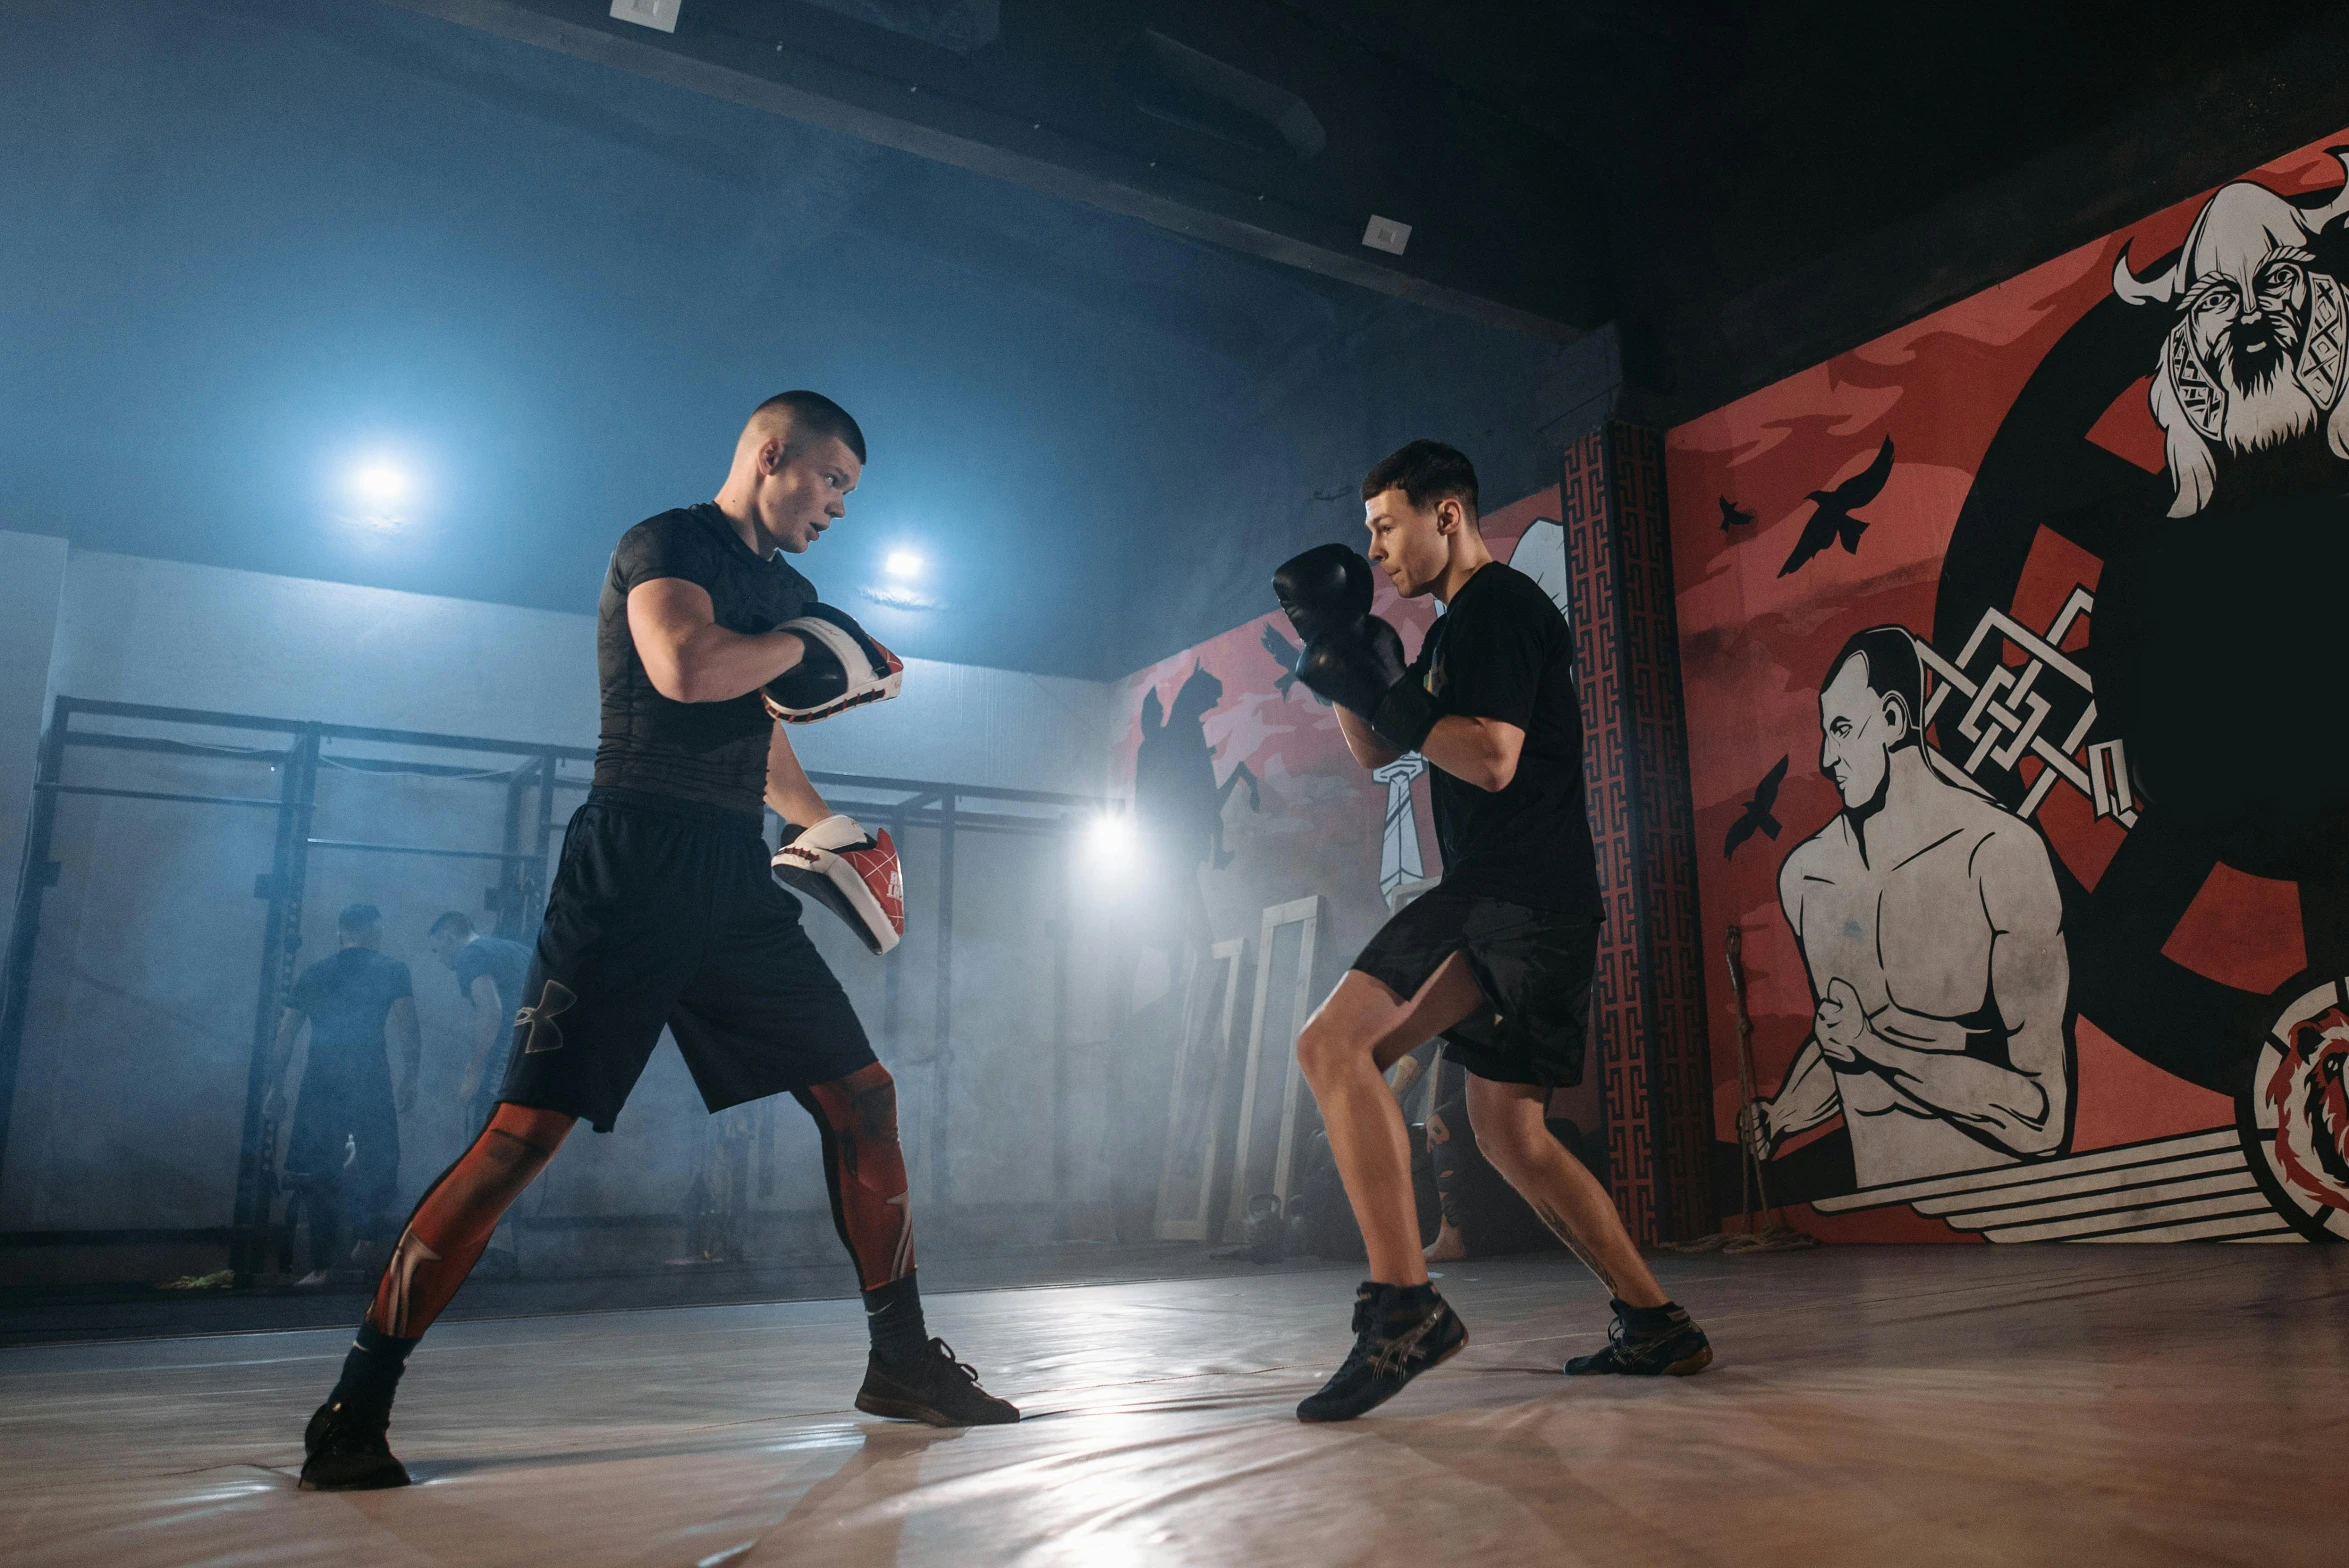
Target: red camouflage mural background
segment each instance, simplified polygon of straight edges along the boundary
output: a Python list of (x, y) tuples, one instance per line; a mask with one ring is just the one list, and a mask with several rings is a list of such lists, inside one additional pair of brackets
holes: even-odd
[[(2349, 1042), (2349, 855), (2343, 854), (2338, 660), (2324, 646), (2349, 597), (2349, 401), (2342, 398), (2341, 162), (2321, 142), (1669, 432), (1668, 475), (1704, 928), (1742, 930), (1770, 1176), (1797, 1227), (1832, 1240), (2324, 1240), (2349, 1235), (2349, 1127), (2341, 1089)], [(1717, 1162), (1735, 1194), (1739, 1090), (1730, 987), (1709, 986)], [(1837, 654), (1869, 628), (1906, 629), (1924, 712), (1886, 698), (1903, 644), (1880, 634), (1852, 672)]]

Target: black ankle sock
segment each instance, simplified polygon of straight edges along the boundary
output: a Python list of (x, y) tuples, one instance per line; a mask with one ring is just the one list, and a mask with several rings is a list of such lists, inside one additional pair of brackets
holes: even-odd
[(407, 1358), (419, 1340), (397, 1338), (384, 1334), (363, 1322), (345, 1361), (339, 1380), (329, 1399), (356, 1405), (389, 1407), (404, 1371)]
[(1367, 1280), (1358, 1293), (1359, 1298), (1373, 1302), (1372, 1309), (1391, 1322), (1412, 1323), (1430, 1315), (1442, 1304), (1432, 1284), (1400, 1285)]
[(1675, 1303), (1669, 1300), (1655, 1307), (1635, 1307), (1617, 1300), (1612, 1304), (1629, 1329), (1638, 1332), (1654, 1332), (1670, 1328), (1685, 1317), (1684, 1311)]
[(873, 1349), (886, 1360), (904, 1361), (927, 1352), (928, 1337), (914, 1272), (879, 1287), (862, 1292)]

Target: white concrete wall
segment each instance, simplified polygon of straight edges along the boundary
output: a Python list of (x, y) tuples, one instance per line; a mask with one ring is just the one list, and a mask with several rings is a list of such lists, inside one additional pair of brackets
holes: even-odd
[[(593, 617), (77, 550), (64, 565), (63, 605), (49, 690), (71, 696), (592, 748), (598, 727)], [(1112, 688), (1104, 684), (910, 659), (900, 699), (793, 735), (809, 768), (1017, 788), (1095, 793), (1105, 777)]]
[[(226, 1223), (250, 1056), (264, 908), (250, 890), (269, 862), (272, 814), (76, 795), (61, 812), (52, 851), (64, 874), (46, 897), (24, 1051), (0, 1181), (0, 1228), (200, 1226)], [(589, 748), (597, 732), (593, 618), (69, 549), (60, 541), (0, 533), (0, 844), (13, 882), (47, 697), (58, 696)], [(935, 1201), (930, 1118), (946, 1108), (954, 1204), (1024, 1206), (1048, 1194), (1052, 1085), (1050, 920), (1059, 858), (1050, 842), (974, 832), (958, 844), (952, 1088), (932, 1066), (937, 836), (917, 829), (905, 844), (912, 930), (901, 952), (878, 962), (820, 911), (808, 920), (883, 1053), (900, 1071), (918, 1201)], [(1003, 788), (1098, 794), (1108, 773), (1110, 686), (914, 660), (900, 699), (794, 733), (809, 768)], [(386, 911), (386, 951), (412, 965), (425, 1041), (424, 1100), (403, 1123), (402, 1203), (471, 1136), (452, 1090), (471, 1018), (421, 934), (440, 909), (477, 909), (491, 873), (477, 861), (313, 852), (303, 924), (303, 963), (332, 950), (334, 910), (354, 899)], [(659, 1051), (612, 1138), (576, 1139), (533, 1201), (545, 1215), (674, 1212), (716, 1132), (675, 1053)], [(497, 844), (503, 787), (330, 770), (312, 829), (319, 837), (475, 849)], [(253, 797), (278, 789), (267, 761), (236, 753), (75, 752), (68, 779), (131, 788)], [(821, 1253), (832, 1247), (813, 1130), (795, 1109), (768, 1107), (778, 1163), (757, 1207), (799, 1217)], [(146, 1278), (215, 1264), (199, 1250), (0, 1249), (0, 1279)], [(633, 1231), (557, 1235), (536, 1247), (546, 1264), (632, 1263), (676, 1237)], [(888, 966), (902, 982), (897, 1029), (885, 1029)], [(110, 1107), (93, 1138), (88, 1107)]]
[(13, 925), (29, 813), (68, 559), (68, 547), (63, 539), (0, 531), (0, 955), (6, 955)]

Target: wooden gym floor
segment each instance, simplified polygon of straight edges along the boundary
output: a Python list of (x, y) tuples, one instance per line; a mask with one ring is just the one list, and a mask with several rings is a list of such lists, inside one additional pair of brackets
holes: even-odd
[(293, 1487), (303, 1421), (333, 1377), (347, 1334), (304, 1330), (0, 1351), (0, 1554), (13, 1565), (364, 1564), (760, 1565), (794, 1563), (1371, 1564), (2342, 1564), (2349, 1553), (2349, 1247), (1879, 1248), (1661, 1261), (1666, 1283), (1711, 1331), (1720, 1359), (1693, 1380), (1561, 1379), (1558, 1361), (1602, 1339), (1603, 1294), (1562, 1258), (1451, 1265), (1442, 1282), (1475, 1336), (1467, 1353), (1357, 1424), (1305, 1428), (1289, 1412), (1343, 1353), (1353, 1274), (1341, 1271), (947, 1294), (931, 1298), (930, 1325), (1031, 1416), (1022, 1426), (957, 1433), (876, 1422), (851, 1410), (865, 1339), (855, 1302), (804, 1302), (444, 1323), (415, 1355), (391, 1435), (420, 1484), (388, 1494), (303, 1495)]

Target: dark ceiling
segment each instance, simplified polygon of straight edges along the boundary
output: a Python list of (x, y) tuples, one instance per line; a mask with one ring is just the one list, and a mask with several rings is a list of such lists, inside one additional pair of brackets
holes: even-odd
[[(1644, 416), (1674, 422), (2183, 197), (2284, 149), (2349, 125), (2337, 64), (2349, 48), (2349, 6), (2278, 0), (2250, 15), (2159, 1), (2130, 5), (1980, 0), (1961, 6), (1667, 0), (684, 0), (673, 36), (608, 18), (606, 0), (390, 0), (794, 115), (1286, 263), (1531, 333), (1563, 337), (1613, 323)], [(1400, 257), (1365, 248), (1363, 227), (1373, 213), (1415, 226)]]
[[(673, 36), (610, 18), (609, 0), (60, 0), (0, 11), (0, 258), (13, 282), (0, 296), (1, 526), (65, 533), (83, 545), (554, 608), (585, 608), (612, 538), (639, 515), (709, 493), (740, 411), (785, 383), (823, 386), (866, 419), (876, 456), (851, 522), (804, 564), (827, 589), (872, 581), (892, 547), (927, 555), (934, 612), (874, 612), (908, 653), (1023, 669), (1114, 677), (1254, 613), (1273, 561), (1357, 525), (1354, 476), (1403, 438), (1435, 433), (1471, 448), (1498, 499), (1548, 483), (1559, 434), (1615, 399), (1649, 421), (1679, 421), (2347, 123), (2349, 8), (2278, 3), (2244, 24), (2213, 10), (1994, 4), (1939, 8), (1474, 0), (686, 0)], [(339, 484), (372, 451), (413, 461), (423, 486), (400, 530), (353, 526)], [(1414, 225), (1400, 257), (1361, 243), (1373, 213)]]

